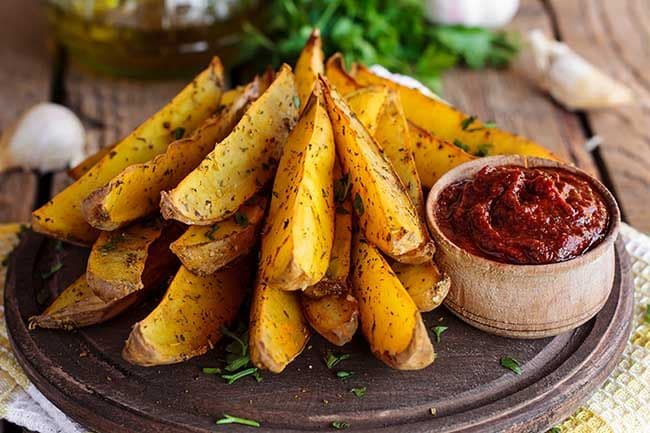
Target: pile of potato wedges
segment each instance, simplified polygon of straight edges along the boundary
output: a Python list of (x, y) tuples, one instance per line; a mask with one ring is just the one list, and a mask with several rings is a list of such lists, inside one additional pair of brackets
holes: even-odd
[(515, 153), (555, 158), (546, 148), (460, 112), (443, 101), (374, 74), (362, 64), (346, 69), (339, 53), (325, 61), (318, 31), (313, 31), (295, 66), (262, 73), (246, 85), (225, 91), (222, 65), (217, 58), (170, 102), (121, 141), (97, 153), (69, 171), (75, 181), (32, 215), (33, 230), (64, 241), (92, 247), (85, 273), (61, 294), (41, 315), (30, 318), (31, 327), (71, 329), (105, 322), (165, 285), (167, 290), (154, 311), (134, 326), (122, 352), (126, 361), (147, 367), (180, 362), (209, 351), (238, 316), (245, 299), (251, 297), (249, 336), (250, 359), (256, 367), (280, 373), (305, 347), (313, 330), (337, 346), (348, 343), (359, 327), (376, 357), (395, 369), (421, 369), (434, 362), (434, 350), (420, 313), (439, 307), (452, 284), (434, 262), (435, 247), (424, 220), (424, 194), (446, 170), (484, 155)]

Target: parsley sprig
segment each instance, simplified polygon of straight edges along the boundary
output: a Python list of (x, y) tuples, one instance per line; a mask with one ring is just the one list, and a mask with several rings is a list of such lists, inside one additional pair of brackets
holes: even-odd
[(216, 421), (217, 426), (218, 425), (233, 424), (237, 424), (254, 427), (260, 427), (261, 425), (259, 422), (254, 420), (230, 415), (224, 413), (222, 418)]

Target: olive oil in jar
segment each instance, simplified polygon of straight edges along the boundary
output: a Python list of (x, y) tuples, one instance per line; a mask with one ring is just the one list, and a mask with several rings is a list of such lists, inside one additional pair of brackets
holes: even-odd
[(238, 48), (243, 36), (242, 29), (246, 21), (255, 22), (260, 8), (257, 1), (251, 0), (48, 0), (48, 16), (56, 36), (73, 59), (92, 68), (111, 75), (140, 78), (169, 78), (190, 76), (208, 64), (212, 55), (218, 55), (226, 65), (234, 65), (240, 62)]

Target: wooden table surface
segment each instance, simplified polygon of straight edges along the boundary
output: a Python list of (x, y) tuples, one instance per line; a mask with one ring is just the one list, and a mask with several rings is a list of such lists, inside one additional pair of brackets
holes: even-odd
[[(457, 70), (448, 73), (444, 80), (444, 96), (465, 111), (487, 119), (494, 119), (502, 127), (536, 140), (565, 159), (600, 177), (618, 199), (625, 221), (642, 231), (650, 232), (650, 82), (650, 11), (645, 0), (522, 0), (521, 8), (512, 26), (523, 31), (538, 28), (569, 44), (583, 56), (632, 88), (639, 99), (634, 106), (613, 110), (571, 113), (560, 107), (514, 71), (479, 71)], [(115, 142), (164, 104), (183, 86), (183, 81), (137, 82), (93, 76), (74, 65), (50, 37), (40, 2), (36, 0), (0, 0), (0, 14), (3, 24), (0, 28), (0, 79), (0, 132), (22, 111), (40, 101), (53, 101), (67, 105), (79, 115), (87, 128), (90, 152)], [(15, 171), (0, 175), (0, 221), (29, 221), (30, 212), (69, 182), (64, 172), (40, 176), (34, 173)], [(589, 153), (584, 144), (593, 134), (602, 137), (602, 145)]]

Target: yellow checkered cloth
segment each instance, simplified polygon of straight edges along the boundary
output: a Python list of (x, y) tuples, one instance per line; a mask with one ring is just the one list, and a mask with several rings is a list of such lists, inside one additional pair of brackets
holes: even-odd
[[(633, 330), (622, 358), (615, 369), (600, 389), (579, 409), (569, 418), (554, 428), (552, 432), (573, 433), (650, 433), (650, 324), (645, 319), (650, 297), (650, 238), (624, 224), (622, 230), (627, 250), (632, 257), (635, 288), (635, 305)], [(12, 355), (7, 337), (4, 319), (4, 310), (0, 307), (0, 390), (0, 416), (22, 426), (41, 433), (78, 433), (84, 431), (79, 426), (71, 422), (55, 408), (31, 385)], [(5, 257), (17, 243), (20, 226), (16, 224), (0, 225), (0, 257)], [(0, 274), (0, 281), (4, 281), (5, 270), (4, 261)], [(3, 287), (0, 283), (0, 296)]]

